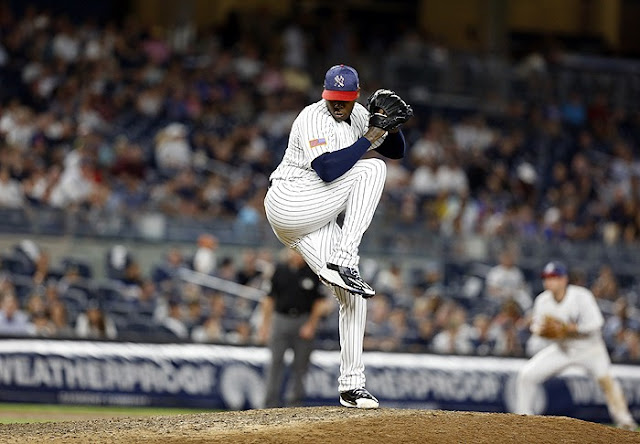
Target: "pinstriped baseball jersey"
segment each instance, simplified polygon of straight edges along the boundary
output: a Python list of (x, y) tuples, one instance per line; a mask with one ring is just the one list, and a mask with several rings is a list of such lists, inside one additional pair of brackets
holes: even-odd
[[(323, 99), (304, 108), (293, 123), (287, 148), (280, 164), (271, 175), (269, 179), (281, 179), (308, 178), (315, 181), (319, 178), (312, 168), (311, 163), (315, 158), (327, 152), (332, 152), (349, 146), (356, 142), (368, 129), (369, 111), (357, 101), (350, 116), (350, 122), (339, 122), (335, 120), (328, 110), (325, 100)], [(386, 136), (382, 136), (368, 150), (374, 149), (382, 144)]]
[[(287, 148), (280, 164), (270, 176), (272, 184), (265, 198), (266, 215), (278, 239), (286, 245), (297, 250), (316, 273), (328, 262), (344, 266), (357, 268), (359, 260), (358, 249), (363, 235), (372, 220), (383, 190), (386, 176), (386, 165), (381, 159), (359, 159), (347, 172), (330, 182), (324, 182), (311, 166), (312, 161), (322, 154), (350, 147), (368, 131), (369, 111), (356, 101), (348, 121), (337, 121), (327, 109), (327, 102), (323, 99), (304, 108), (293, 123)], [(366, 300), (334, 285), (332, 290), (340, 306), (339, 320), (341, 361), (340, 366), (339, 391), (346, 391), (365, 386), (364, 364), (362, 360), (363, 342), (366, 320)], [(377, 148), (384, 140), (382, 136), (369, 149)], [(341, 227), (337, 222), (338, 216), (344, 212), (344, 220)]]

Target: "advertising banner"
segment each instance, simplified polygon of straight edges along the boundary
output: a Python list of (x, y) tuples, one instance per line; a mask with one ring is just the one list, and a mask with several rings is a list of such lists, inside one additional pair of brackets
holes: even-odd
[[(236, 410), (262, 407), (265, 390), (264, 383), (269, 360), (267, 348), (188, 344), (141, 344), (125, 343), (8, 339), (0, 341), (0, 401), (76, 404), (187, 407)], [(526, 360), (511, 358), (474, 357), (366, 352), (365, 359), (368, 389), (379, 398), (383, 407), (504, 412), (513, 411), (515, 375)], [(597, 384), (579, 369), (571, 368), (536, 389), (536, 412), (540, 414), (562, 415), (600, 422), (610, 422), (603, 396)], [(339, 372), (339, 352), (315, 350), (312, 355), (312, 364), (306, 379), (307, 405), (337, 405), (337, 380)], [(614, 375), (621, 383), (635, 418), (640, 417), (640, 366), (614, 365)]]

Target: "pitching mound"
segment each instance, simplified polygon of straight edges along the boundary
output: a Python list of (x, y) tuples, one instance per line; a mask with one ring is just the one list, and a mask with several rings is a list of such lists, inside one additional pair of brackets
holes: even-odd
[(565, 417), (527, 417), (510, 414), (397, 409), (359, 410), (336, 407), (311, 407), (198, 414), (136, 418), (118, 418), (42, 423), (0, 425), (0, 443), (128, 443), (279, 443), (305, 444), (320, 443), (327, 444), (351, 442), (366, 443), (550, 443), (640, 443), (640, 433), (629, 432), (598, 424)]

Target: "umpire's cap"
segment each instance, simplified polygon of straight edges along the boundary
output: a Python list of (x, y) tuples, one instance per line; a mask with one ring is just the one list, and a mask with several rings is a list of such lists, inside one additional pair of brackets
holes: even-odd
[(545, 265), (541, 273), (541, 277), (543, 278), (564, 276), (568, 276), (568, 270), (565, 264), (559, 261), (551, 261)]
[(341, 64), (333, 66), (326, 72), (324, 83), (324, 89), (322, 95), (322, 99), (337, 101), (351, 101), (356, 100), (359, 96), (359, 79), (357, 71), (352, 67)]

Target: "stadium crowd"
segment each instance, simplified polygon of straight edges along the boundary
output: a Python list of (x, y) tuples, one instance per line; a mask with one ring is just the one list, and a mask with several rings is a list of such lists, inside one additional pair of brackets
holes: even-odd
[[(6, 3), (0, 3), (0, 208), (52, 208), (103, 215), (155, 211), (178, 218), (206, 221), (225, 219), (248, 227), (264, 224), (262, 204), (268, 176), (282, 156), (292, 120), (304, 105), (318, 99), (317, 69), (341, 60), (357, 67), (363, 79), (362, 98), (380, 86), (403, 88), (409, 79), (396, 79), (398, 84), (382, 85), (375, 72), (382, 69), (375, 53), (386, 51), (403, 60), (427, 59), (445, 73), (455, 53), (413, 28), (364, 46), (360, 29), (344, 26), (347, 17), (335, 16), (336, 30), (331, 39), (319, 37), (318, 24), (303, 14), (281, 23), (275, 17), (232, 14), (224, 25), (198, 30), (188, 24), (169, 29), (143, 25), (132, 16), (122, 22), (74, 21), (28, 6), (24, 14), (16, 17)], [(388, 162), (388, 179), (379, 214), (391, 231), (408, 230), (447, 237), (480, 235), (492, 238), (574, 242), (593, 241), (609, 245), (640, 243), (640, 112), (616, 104), (599, 85), (580, 85), (563, 90), (551, 80), (560, 62), (547, 54), (532, 54), (525, 59), (510, 61), (508, 94), (483, 97), (478, 107), (456, 112), (416, 99), (416, 115), (404, 130), (410, 149), (406, 159)], [(92, 272), (71, 261), (54, 270), (41, 249), (26, 242), (24, 263), (4, 252), (0, 328), (2, 334), (118, 338), (123, 330), (142, 332), (152, 324), (174, 339), (210, 342), (252, 343), (254, 327), (251, 316), (256, 303), (176, 281), (179, 267), (194, 268), (194, 259), (177, 249), (168, 249), (165, 261), (146, 277), (130, 254), (113, 247), (121, 275), (114, 269), (108, 286), (92, 282)], [(527, 354), (527, 305), (535, 294), (524, 276), (517, 296), (493, 297), (488, 274), (474, 297), (452, 296), (446, 266), (409, 270), (392, 263), (371, 275), (380, 294), (371, 300), (366, 348), (521, 356)], [(581, 277), (600, 299), (612, 304), (604, 331), (615, 360), (640, 362), (639, 328), (630, 312), (636, 309), (627, 293), (638, 288), (638, 281), (621, 283), (606, 265), (596, 275)], [(206, 273), (261, 289), (277, 257), (257, 249), (248, 249), (240, 264), (230, 257), (210, 262)], [(335, 313), (328, 315), (320, 339), (336, 343)]]

